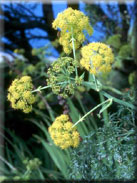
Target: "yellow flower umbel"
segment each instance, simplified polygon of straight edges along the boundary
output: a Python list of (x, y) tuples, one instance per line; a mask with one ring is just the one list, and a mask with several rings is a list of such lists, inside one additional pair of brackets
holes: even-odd
[(12, 108), (16, 109), (20, 109), (23, 110), (24, 113), (28, 113), (32, 111), (32, 105), (35, 101), (35, 97), (32, 93), (33, 86), (31, 77), (27, 76), (24, 76), (20, 79), (15, 79), (12, 83), (8, 90), (8, 99), (11, 103)]
[(49, 130), (50, 135), (55, 144), (56, 145), (63, 149), (67, 149), (69, 147), (77, 147), (79, 144), (80, 140), (80, 136), (76, 129), (77, 128), (72, 128), (73, 124), (73, 123), (69, 121), (69, 119), (68, 115), (64, 115), (64, 114), (56, 118), (52, 125), (50, 126), (48, 130)]
[(80, 59), (80, 64), (87, 70), (92, 74), (96, 75), (102, 73), (106, 73), (110, 72), (111, 68), (111, 66), (114, 60), (114, 56), (110, 47), (107, 45), (106, 44), (97, 42), (98, 43), (91, 43), (83, 47), (81, 51), (82, 57), (81, 61)]
[(48, 73), (47, 85), (50, 85), (52, 89), (53, 93), (54, 93), (63, 97), (64, 98), (66, 98), (70, 95), (74, 94), (76, 87), (82, 83), (83, 79), (80, 75), (80, 77), (75, 77), (75, 80), (73, 80), (69, 79), (74, 76), (75, 71), (75, 67), (78, 67), (78, 61), (73, 59), (70, 57), (62, 57), (60, 58), (59, 58), (51, 64), (51, 68), (49, 68), (47, 73)]
[(57, 28), (59, 28), (61, 32), (59, 40), (59, 42), (63, 47), (64, 51), (66, 54), (70, 54), (72, 50), (72, 41), (71, 43), (72, 35), (75, 40), (75, 49), (79, 48), (80, 44), (85, 40), (85, 36), (83, 32), (83, 30), (86, 30), (90, 36), (91, 34), (92, 36), (93, 30), (91, 26), (90, 26), (88, 17), (84, 15), (81, 11), (75, 10), (74, 10), (71, 8), (67, 8), (66, 10), (58, 14), (57, 18), (56, 18), (52, 24), (53, 28), (57, 30)]

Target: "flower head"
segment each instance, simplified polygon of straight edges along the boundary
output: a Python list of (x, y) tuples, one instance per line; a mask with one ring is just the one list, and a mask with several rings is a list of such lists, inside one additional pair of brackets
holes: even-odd
[(34, 170), (38, 169), (39, 167), (42, 163), (38, 158), (30, 159), (30, 161), (27, 157), (23, 162), (26, 166), (27, 170), (31, 171)]
[(24, 113), (28, 113), (32, 111), (32, 105), (35, 101), (35, 97), (32, 93), (33, 86), (32, 82), (31, 77), (27, 76), (24, 76), (19, 79), (15, 79), (12, 83), (8, 90), (8, 95), (7, 97), (8, 99), (11, 103), (12, 108), (16, 109), (20, 109), (23, 110)]
[(73, 124), (73, 123), (69, 121), (69, 119), (68, 115), (64, 115), (64, 114), (56, 118), (52, 125), (50, 126), (48, 130), (53, 141), (54, 141), (55, 145), (56, 145), (63, 149), (67, 149), (69, 147), (77, 147), (79, 144), (80, 140), (80, 136), (76, 129), (77, 128), (72, 128)]
[(71, 43), (72, 35), (75, 40), (75, 49), (79, 48), (80, 44), (85, 40), (85, 36), (83, 32), (83, 30), (86, 30), (90, 36), (93, 32), (92, 26), (91, 28), (88, 17), (84, 15), (81, 11), (75, 10), (74, 10), (71, 8), (67, 8), (66, 10), (58, 14), (57, 18), (56, 18), (52, 24), (53, 28), (57, 30), (57, 28), (59, 28), (61, 32), (59, 40), (59, 42), (63, 47), (65, 53), (67, 54), (71, 53), (72, 49), (72, 41)]
[(80, 64), (87, 70), (91, 73), (96, 75), (100, 73), (106, 73), (110, 72), (111, 68), (111, 66), (114, 60), (114, 56), (110, 47), (107, 45), (106, 44), (97, 42), (98, 43), (91, 43), (83, 47), (81, 51), (82, 57), (81, 61), (80, 59)]
[(71, 80), (71, 76), (72, 78), (75, 72), (75, 66), (79, 67), (78, 66), (78, 61), (73, 59), (70, 57), (60, 57), (62, 58), (58, 58), (55, 62), (52, 63), (51, 68), (49, 68), (47, 73), (48, 73), (49, 76), (47, 80), (47, 84), (51, 86), (53, 93), (54, 93), (63, 97), (66, 98), (71, 94), (74, 94), (76, 87), (82, 83), (82, 78), (80, 77), (75, 78), (75, 80)]

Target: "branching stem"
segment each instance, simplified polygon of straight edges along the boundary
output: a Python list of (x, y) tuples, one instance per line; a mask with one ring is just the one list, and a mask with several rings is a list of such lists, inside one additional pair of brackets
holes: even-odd
[(110, 98), (105, 101), (99, 104), (92, 109), (88, 112), (80, 119), (72, 126), (72, 128), (77, 125), (77, 124), (81, 122), (92, 112), (104, 104), (108, 102), (111, 103), (112, 103), (112, 98)]
[[(51, 85), (46, 86), (42, 87), (40, 86), (36, 89), (32, 91), (32, 93), (36, 92), (40, 92), (40, 91), (51, 87)], [(67, 84), (68, 82), (69, 81), (65, 82), (67, 81), (58, 83), (56, 83), (60, 85), (63, 84)]]

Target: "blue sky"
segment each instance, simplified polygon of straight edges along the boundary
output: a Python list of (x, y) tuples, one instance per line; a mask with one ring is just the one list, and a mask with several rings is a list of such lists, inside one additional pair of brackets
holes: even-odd
[[(54, 16), (54, 18), (56, 18), (58, 13), (62, 12), (63, 11), (67, 8), (67, 4), (66, 1), (62, 2), (61, 3), (56, 1), (52, 1)], [(38, 47), (44, 46), (46, 44), (50, 44), (50, 41), (46, 40), (30, 40), (30, 43), (32, 46), (37, 48)], [(94, 30), (94, 32), (91, 38), (88, 37), (88, 38), (91, 42), (98, 41), (105, 36), (104, 35), (102, 32), (101, 32)], [(46, 33), (43, 31), (39, 29), (34, 29), (30, 31), (34, 34), (36, 34), (46, 36)], [(34, 11), (37, 16), (42, 16), (42, 11), (41, 7), (42, 9), (41, 3), (40, 3), (35, 10), (36, 11)], [(86, 4), (81, 1), (80, 1), (79, 5), (79, 9), (85, 13), (87, 13), (84, 10), (85, 5)], [(54, 56), (58, 56), (58, 54), (54, 48), (52, 48), (52, 52)]]
[[(50, 51), (52, 52), (53, 56), (58, 57), (58, 53), (57, 52), (51, 45), (49, 40), (41, 39), (32, 39), (34, 40), (30, 40), (30, 45), (31, 43), (32, 47), (37, 48), (42, 47), (48, 44), (50, 45)], [(54, 18), (56, 18), (58, 13), (62, 12), (63, 11), (67, 8), (67, 4), (66, 1), (62, 2), (61, 0), (61, 3), (56, 1), (52, 1), (54, 16)], [(101, 32), (96, 30), (96, 27), (94, 27), (94, 32), (92, 36), (90, 37), (88, 37), (88, 39), (90, 42), (101, 41), (105, 37), (104, 33)], [(48, 34), (46, 32), (41, 30), (37, 28), (29, 30), (26, 30), (26, 34), (29, 35), (29, 31), (32, 34), (36, 35), (40, 35), (45, 36)], [(42, 3), (37, 3), (37, 5), (35, 9), (33, 9), (34, 14), (38, 17), (42, 17), (43, 16), (42, 11)], [(79, 4), (79, 9), (82, 11), (86, 14), (85, 9), (84, 11), (85, 4), (81, 0)], [(110, 18), (114, 18), (115, 17), (110, 17), (110, 15), (105, 5), (105, 3), (101, 3), (101, 5), (103, 9), (108, 15)], [(102, 26), (101, 22), (98, 22), (98, 26), (100, 26), (100, 30), (101, 30)], [(14, 6), (18, 6), (18, 4), (14, 4)], [(26, 20), (22, 19), (22, 22)], [(31, 3), (26, 3), (29, 4), (33, 4)], [(116, 1), (115, 3), (112, 4), (116, 4)], [(120, 18), (119, 21), (120, 23)], [(25, 2), (24, 4), (26, 4)], [(130, 12), (130, 9), (129, 10)]]

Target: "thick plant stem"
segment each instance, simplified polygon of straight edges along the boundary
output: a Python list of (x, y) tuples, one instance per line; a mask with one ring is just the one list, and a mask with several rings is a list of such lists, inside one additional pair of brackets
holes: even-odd
[(136, 109), (134, 105), (130, 103), (124, 101), (116, 98), (103, 91), (100, 92), (106, 97), (109, 98), (111, 97), (113, 100), (113, 101), (117, 103), (125, 106), (130, 108), (134, 110)]
[(119, 95), (124, 95), (122, 92), (117, 89), (114, 88), (110, 86), (104, 86), (103, 84), (102, 89), (104, 89), (109, 90)]
[[(71, 38), (72, 43), (73, 53), (74, 60), (76, 60), (75, 46), (74, 40), (75, 42), (75, 40), (73, 36), (73, 28), (71, 26), (72, 39)], [(75, 65), (75, 70), (76, 76), (78, 76), (77, 67)]]
[[(134, 110), (136, 109), (134, 105), (131, 103), (124, 101), (112, 96), (104, 91), (101, 90), (106, 89), (108, 89), (120, 95), (123, 95), (121, 92), (110, 87), (104, 87), (106, 88), (102, 87), (100, 90), (100, 91), (104, 97), (105, 96), (107, 98), (112, 98), (114, 102), (118, 103), (119, 104), (123, 105), (130, 108)], [(82, 83), (84, 86), (87, 86), (92, 89), (95, 90), (96, 90), (96, 87), (94, 86), (95, 85), (89, 82), (85, 81)]]
[(78, 124), (78, 123), (83, 121), (88, 115), (99, 107), (108, 102), (111, 103), (112, 103), (112, 98), (110, 98), (105, 101), (99, 104), (92, 109), (87, 113), (79, 120), (72, 126), (72, 128)]
[(96, 79), (94, 74), (93, 73), (93, 78), (95, 83), (96, 89), (96, 91), (100, 91), (99, 90)]
[(75, 50), (75, 44), (74, 43), (75, 39), (72, 37), (71, 41), (72, 40), (73, 49), (73, 53), (74, 59), (76, 59)]
[(72, 38), (71, 41), (72, 41), (73, 53), (74, 59), (76, 59), (75, 48), (74, 40), (75, 42), (75, 40), (73, 36), (73, 28), (71, 27)]

